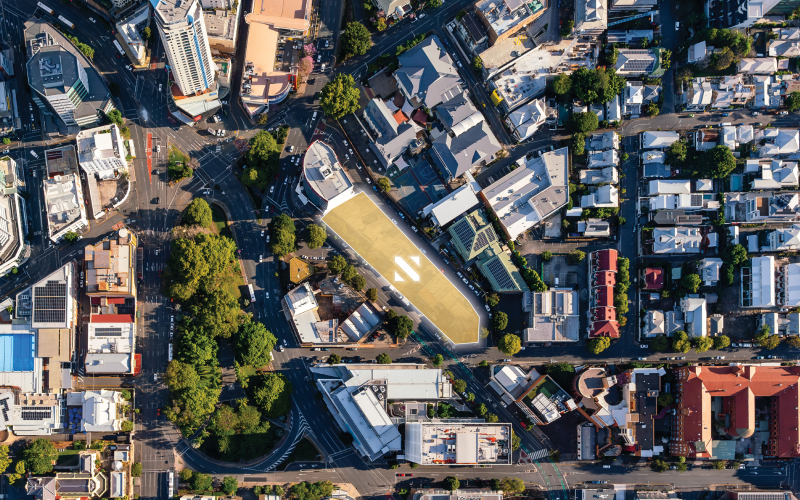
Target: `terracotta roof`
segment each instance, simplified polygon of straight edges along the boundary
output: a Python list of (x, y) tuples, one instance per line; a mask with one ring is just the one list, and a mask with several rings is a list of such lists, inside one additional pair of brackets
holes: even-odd
[(595, 286), (599, 287), (604, 286), (614, 286), (616, 283), (615, 277), (615, 273), (610, 271), (602, 271), (595, 273)]
[(597, 265), (596, 269), (602, 271), (610, 271), (617, 272), (617, 260), (618, 254), (617, 250), (613, 249), (607, 249), (605, 250), (601, 250), (596, 252), (597, 258)]
[(395, 120), (398, 124), (402, 124), (409, 120), (408, 119), (401, 109), (399, 110), (393, 114), (393, 116)]
[(597, 288), (596, 298), (596, 302), (595, 307), (614, 307), (613, 296), (614, 295), (612, 286), (605, 286)]
[(592, 321), (602, 321), (606, 320), (611, 321), (616, 321), (616, 312), (615, 308), (611, 307), (597, 307), (592, 310)]
[(590, 337), (604, 337), (619, 338), (619, 323), (616, 321), (595, 321), (593, 324), (589, 334)]
[(671, 452), (682, 455), (702, 457), (710, 457), (711, 447), (711, 396), (722, 397), (724, 412), (730, 416), (730, 426), (724, 431), (735, 437), (749, 437), (755, 432), (755, 397), (773, 397), (770, 408), (769, 425), (768, 455), (783, 458), (800, 456), (800, 414), (798, 400), (800, 385), (800, 367), (768, 366), (744, 366), (720, 367), (683, 367), (678, 370), (679, 388), (682, 384), (681, 401), (679, 407), (679, 420), (673, 428), (673, 441), (670, 445)]
[(645, 279), (646, 283), (644, 288), (648, 290), (655, 290), (663, 288), (664, 280), (663, 269), (659, 268), (647, 268), (645, 272)]
[(90, 316), (90, 322), (95, 323), (133, 323), (134, 319), (133, 315), (123, 314), (98, 314)]

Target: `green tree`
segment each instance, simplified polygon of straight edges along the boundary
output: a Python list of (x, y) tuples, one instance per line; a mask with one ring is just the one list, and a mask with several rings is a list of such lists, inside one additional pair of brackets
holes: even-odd
[(763, 325), (755, 337), (755, 342), (761, 347), (770, 350), (777, 348), (781, 341), (781, 337), (776, 334), (775, 335), (771, 334), (771, 328), (767, 325)]
[(239, 406), (237, 413), (237, 429), (241, 432), (248, 434), (250, 430), (258, 428), (261, 422), (261, 412), (256, 407), (247, 405), (246, 401), (243, 401)]
[(459, 393), (463, 393), (466, 391), (467, 385), (465, 381), (460, 379), (458, 379), (453, 381), (453, 388)]
[(726, 467), (724, 461), (720, 460), (716, 460), (712, 462), (712, 466), (714, 470), (722, 470)]
[(617, 47), (613, 47), (610, 51), (606, 52), (606, 59), (607, 63), (611, 66), (614, 66), (616, 63), (619, 55), (619, 51)]
[(473, 57), (473, 58), (471, 66), (473, 70), (476, 74), (480, 74), (482, 69), (483, 69), (483, 65), (481, 57), (477, 56)]
[[(188, 327), (181, 327), (179, 336), (175, 348), (175, 361), (179, 361), (180, 365), (171, 363), (168, 367), (168, 371), (172, 365), (176, 370), (181, 369), (186, 366), (216, 365), (218, 347), (217, 343), (205, 329), (196, 325), (192, 325)], [(197, 372), (192, 373), (190, 370), (185, 377), (190, 377), (199, 379)], [(180, 389), (194, 386), (197, 384), (188, 384)]]
[(209, 474), (197, 473), (193, 473), (191, 480), (191, 485), (193, 490), (197, 493), (205, 492), (212, 489), (213, 479)]
[(733, 171), (736, 167), (736, 160), (731, 151), (727, 146), (722, 145), (718, 145), (707, 151), (701, 157), (699, 162), (700, 174), (707, 178), (718, 179), (727, 178)]
[(442, 0), (428, 0), (427, 2), (427, 6), (431, 8), (437, 8), (441, 6), (442, 4)]
[(344, 282), (349, 282), (358, 274), (356, 269), (353, 265), (347, 264), (341, 273), (341, 277)]
[(364, 55), (371, 45), (371, 37), (369, 32), (365, 26), (358, 22), (349, 22), (342, 33), (340, 38), (343, 49), (348, 56), (355, 56)]
[(245, 172), (241, 180), (247, 185), (263, 189), (267, 188), (273, 176), (278, 173), (280, 155), (283, 147), (278, 143), (274, 135), (268, 131), (262, 130), (252, 137), (249, 142), (250, 147), (245, 156), (246, 162), (248, 167)]
[(386, 23), (384, 18), (378, 18), (376, 25), (375, 23), (375, 28), (379, 31), (385, 31), (387, 27)]
[(282, 374), (274, 373), (265, 373), (256, 379), (253, 401), (266, 417), (271, 418), (276, 418), (285, 415), (290, 411), (291, 403), (291, 396), (293, 389), (291, 382)]
[(594, 354), (598, 354), (602, 352), (609, 347), (610, 347), (611, 341), (609, 337), (599, 337), (590, 340), (587, 347), (590, 352)]
[(792, 347), (795, 348), (800, 348), (800, 337), (796, 336), (790, 336), (786, 338), (786, 342)]
[(661, 392), (658, 397), (658, 404), (663, 407), (665, 407), (670, 405), (675, 402), (674, 401), (674, 396), (670, 393), (665, 392)]
[(377, 181), (376, 183), (379, 189), (380, 190), (386, 193), (387, 193), (391, 190), (391, 186), (388, 179), (384, 177), (380, 177)]
[(273, 237), (271, 245), (272, 252), (278, 256), (282, 257), (294, 251), (296, 247), (296, 230), (294, 222), (289, 215), (283, 213), (272, 219), (272, 235)]
[(198, 225), (205, 228), (209, 228), (213, 222), (212, 212), (211, 208), (205, 199), (199, 198), (195, 198), (188, 207), (185, 216), (185, 220), (188, 225)]
[(571, 88), (571, 80), (569, 75), (565, 73), (559, 73), (554, 80), (552, 85), (554, 93), (560, 96), (568, 96), (570, 92)]
[(687, 155), (687, 146), (686, 141), (680, 140), (671, 144), (666, 150), (667, 162), (671, 164), (679, 164), (683, 163), (686, 159)]
[(673, 342), (672, 347), (674, 351), (678, 352), (687, 353), (691, 349), (691, 345), (688, 339), (688, 335), (683, 331), (678, 331), (673, 334)]
[(327, 238), (327, 234), (325, 228), (319, 225), (312, 224), (307, 227), (307, 234), (306, 238), (309, 248), (314, 249), (322, 247)]
[(670, 343), (668, 338), (664, 336), (658, 336), (651, 342), (650, 347), (654, 349), (655, 351), (659, 352), (663, 352), (667, 351), (670, 347)]
[(22, 451), (22, 457), (28, 469), (35, 475), (43, 475), (48, 473), (53, 470), (53, 464), (58, 458), (58, 453), (52, 442), (43, 438), (37, 438)]
[(482, 368), (486, 368), (489, 366), (487, 361), (482, 359), (478, 365), (478, 366)]
[(585, 153), (585, 148), (586, 134), (577, 132), (573, 134), (570, 140), (570, 145), (573, 155), (581, 155)]
[(136, 462), (132, 464), (131, 469), (131, 476), (135, 478), (137, 477), (141, 477), (142, 473), (142, 464), (138, 462)]
[(485, 417), (486, 422), (489, 423), (496, 423), (500, 420), (499, 419), (497, 415), (492, 413), (488, 413)]
[(501, 490), (500, 482), (498, 479), (494, 478), (490, 480), (490, 489), (494, 491), (498, 491)]
[(578, 113), (573, 113), (570, 117), (567, 126), (568, 131), (575, 133), (583, 133), (583, 134), (595, 131), (599, 124), (597, 115), (591, 112), (582, 112)]
[(146, 40), (148, 40), (150, 39), (152, 35), (151, 28), (149, 27), (145, 27), (143, 30), (143, 35)]
[(271, 352), (275, 347), (277, 340), (273, 334), (265, 328), (265, 324), (249, 319), (240, 326), (236, 336), (234, 347), (237, 359), (241, 365), (249, 365), (257, 369), (265, 366), (272, 361), (272, 357)]
[(660, 110), (658, 103), (654, 101), (651, 101), (646, 107), (646, 112), (648, 116), (653, 117), (659, 114)]
[(744, 262), (748, 259), (748, 253), (746, 249), (743, 245), (739, 244), (727, 245), (723, 254), (723, 260), (733, 265), (738, 265)]
[(11, 139), (8, 137), (3, 137), (2, 141), (4, 145), (9, 145), (11, 143)]
[(694, 273), (687, 273), (682, 276), (681, 281), (681, 285), (691, 293), (696, 293), (702, 283), (699, 275)]
[(800, 92), (795, 91), (789, 94), (785, 99), (785, 104), (789, 112), (793, 112), (800, 109)]
[(508, 317), (506, 313), (501, 311), (499, 311), (493, 314), (492, 321), (493, 328), (497, 331), (502, 331), (507, 327), (508, 323)]
[(458, 490), (460, 486), (460, 482), (458, 478), (453, 476), (449, 476), (444, 479), (444, 487), (449, 491), (453, 491)]
[(369, 288), (366, 292), (365, 296), (366, 295), (367, 299), (374, 302), (377, 301), (378, 296), (377, 289), (375, 288)]
[[(511, 356), (521, 351), (521, 340), (519, 336), (509, 333), (500, 338), (497, 345), (499, 351), (507, 355)], [(505, 313), (499, 312), (495, 314), (503, 314)], [(506, 321), (507, 324), (507, 318)]]
[(359, 92), (355, 85), (355, 81), (351, 75), (342, 73), (338, 73), (334, 79), (326, 84), (321, 91), (320, 106), (325, 114), (337, 120), (348, 114), (353, 113), (359, 109)]
[(693, 344), (696, 352), (699, 353), (705, 352), (712, 348), (714, 343), (713, 339), (709, 337), (697, 337), (693, 339)]
[(172, 399), (169, 406), (164, 411), (166, 417), (178, 426), (190, 429), (195, 429), (204, 423), (209, 415), (213, 413), (219, 398), (220, 391), (218, 388), (194, 386), (183, 391), (177, 395), (172, 395)]
[(180, 471), (179, 476), (181, 480), (182, 481), (187, 483), (191, 480), (193, 476), (193, 472), (191, 469), (185, 468)]
[(73, 244), (78, 241), (79, 236), (77, 232), (73, 231), (68, 231), (70, 232), (65, 233), (63, 239), (69, 244)]
[(319, 481), (315, 483), (304, 482), (294, 484), (291, 488), (290, 495), (293, 500), (320, 500), (329, 497), (334, 490), (334, 485), (329, 481)]
[(120, 128), (120, 132), (122, 136), (125, 140), (130, 140), (131, 136), (131, 132), (129, 128), (129, 127), (124, 126)]
[(336, 255), (328, 261), (327, 266), (330, 272), (337, 275), (342, 273), (347, 265), (347, 261), (340, 255)]
[(389, 355), (385, 353), (381, 353), (376, 357), (376, 361), (380, 364), (390, 364), (393, 362), (392, 361)]
[(522, 493), (525, 489), (524, 483), (521, 478), (515, 477), (504, 477), (500, 482), (500, 489), (505, 493), (512, 495), (515, 493)]
[(341, 362), (341, 358), (339, 354), (334, 353), (329, 356), (328, 360), (327, 360), (329, 364), (340, 364)]
[(0, 445), (0, 474), (3, 474), (11, 464), (12, 460), (9, 457), (9, 447), (6, 445)]
[(106, 117), (110, 123), (115, 124), (121, 127), (124, 124), (124, 120), (120, 111), (115, 109), (106, 114)]
[(443, 363), (444, 360), (442, 355), (440, 354), (435, 354), (431, 359), (432, 363), (434, 367), (440, 367)]
[(408, 317), (404, 315), (398, 315), (389, 320), (389, 331), (399, 339), (406, 339), (413, 331), (413, 321)]
[(134, 429), (134, 424), (131, 420), (126, 420), (122, 422), (121, 426), (121, 430), (124, 432), (132, 432)]
[(238, 426), (238, 417), (234, 409), (230, 406), (224, 405), (215, 411), (210, 423), (209, 428), (214, 435), (221, 436), (229, 436), (235, 434)]
[(574, 25), (574, 21), (572, 20), (566, 20), (568, 21), (564, 22), (560, 31), (560, 36), (563, 38), (569, 37), (571, 35)]
[(573, 264), (577, 264), (584, 260), (586, 255), (585, 252), (578, 249), (574, 249), (569, 252), (568, 257), (569, 261)]
[(729, 337), (725, 335), (721, 335), (714, 338), (714, 349), (719, 350), (730, 346), (731, 342)]
[(677, 470), (681, 473), (686, 472), (688, 469), (688, 467), (686, 463), (685, 462), (681, 462), (676, 466)]
[(221, 488), (223, 492), (232, 497), (236, 492), (238, 488), (238, 480), (234, 477), (228, 476), (223, 478)]
[(664, 460), (660, 459), (655, 459), (651, 464), (651, 469), (656, 472), (661, 473), (662, 473), (667, 470), (668, 470), (669, 466)]
[(494, 293), (489, 293), (485, 296), (486, 298), (487, 303), (491, 308), (496, 307), (499, 303), (500, 299), (498, 294)]
[(727, 69), (735, 60), (735, 56), (732, 50), (728, 47), (723, 47), (720, 51), (716, 51), (712, 54), (711, 59), (711, 63), (714, 68), (719, 71)]
[(521, 446), (521, 438), (512, 431), (512, 450), (514, 451), (518, 450)]
[(476, 408), (476, 413), (480, 416), (482, 417), (486, 415), (488, 411), (487, 407), (484, 403), (480, 403)]
[(366, 280), (362, 275), (356, 274), (349, 282), (350, 286), (356, 291), (362, 291), (366, 285)]

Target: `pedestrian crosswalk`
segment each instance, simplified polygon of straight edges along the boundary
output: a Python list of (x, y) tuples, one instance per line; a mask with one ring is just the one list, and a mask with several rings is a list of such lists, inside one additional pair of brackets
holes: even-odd
[(549, 451), (546, 449), (541, 449), (536, 451), (529, 454), (528, 457), (531, 461), (540, 460), (549, 456)]

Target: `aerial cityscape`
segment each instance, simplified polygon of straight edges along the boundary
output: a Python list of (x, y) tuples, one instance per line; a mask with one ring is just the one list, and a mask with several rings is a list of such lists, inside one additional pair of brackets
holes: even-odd
[(0, 500), (507, 500), (797, 500), (800, 472), (800, 0), (0, 0)]

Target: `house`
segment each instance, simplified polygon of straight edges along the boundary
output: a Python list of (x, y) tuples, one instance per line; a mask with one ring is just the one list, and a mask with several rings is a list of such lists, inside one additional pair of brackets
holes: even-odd
[(717, 201), (712, 199), (707, 199), (702, 193), (693, 193), (691, 194), (663, 195), (654, 196), (649, 199), (649, 211), (666, 210), (682, 210), (686, 211), (707, 210), (718, 210), (721, 204)]
[[(720, 435), (738, 440), (751, 438), (758, 431), (756, 413), (762, 411), (766, 413), (764, 417), (770, 424), (760, 432), (765, 434), (763, 442), (765, 446), (764, 456), (786, 459), (796, 457), (800, 448), (800, 435), (797, 424), (796, 397), (800, 368), (793, 366), (771, 366), (740, 363), (732, 366), (681, 366), (676, 369), (677, 405), (669, 443), (669, 452), (674, 455), (700, 459), (711, 459), (715, 440), (711, 431), (714, 426), (713, 407), (731, 408), (722, 426), (717, 428)], [(762, 410), (757, 410), (757, 401), (772, 401)]]
[(742, 307), (763, 308), (776, 307), (776, 287), (774, 257), (770, 256), (758, 256), (750, 258), (750, 267), (744, 267), (740, 270), (741, 274), (741, 291), (740, 298)]
[[(485, 466), (500, 465), (511, 465), (513, 458), (511, 449), (502, 444), (510, 441), (512, 434), (512, 425), (508, 423), (489, 423), (477, 421), (465, 422), (457, 422), (439, 419), (432, 421), (412, 421), (405, 423), (405, 442), (404, 453), (409, 461), (429, 467), (438, 465), (447, 468), (452, 464), (472, 465), (477, 464)], [(430, 495), (431, 500), (435, 499), (438, 495)], [(482, 494), (474, 500), (484, 499)], [(479, 441), (481, 446), (475, 446)], [(503, 500), (500, 495), (498, 500)]]
[(615, 166), (619, 164), (619, 158), (616, 150), (607, 150), (605, 151), (592, 151), (588, 153), (588, 158), (589, 162), (588, 164), (589, 168), (599, 168), (609, 166)]
[(584, 237), (591, 238), (607, 238), (611, 236), (611, 229), (608, 221), (596, 218), (590, 218), (584, 221), (578, 221), (577, 231)]
[(379, 10), (383, 10), (388, 18), (398, 20), (402, 18), (413, 10), (409, 0), (373, 0), (373, 3)]
[(568, 182), (568, 148), (563, 148), (553, 151), (548, 151), (540, 156), (526, 160), (524, 165), (510, 172), (487, 187), (480, 193), (486, 205), (491, 208), (498, 217), (498, 221), (509, 238), (513, 239), (529, 229), (540, 224), (567, 204), (569, 195)]
[(390, 166), (416, 141), (417, 133), (424, 130), (405, 115), (401, 109), (392, 113), (381, 98), (376, 98), (369, 101), (363, 112), (363, 118), (371, 130), (374, 136), (370, 142), (370, 146), (385, 168)]
[(641, 149), (665, 149), (675, 142), (681, 139), (677, 132), (669, 131), (649, 131), (640, 133), (640, 139)]
[(777, 59), (774, 57), (764, 57), (760, 58), (742, 58), (737, 65), (737, 73), (753, 75), (772, 75), (778, 71)]
[(574, 34), (585, 36), (598, 36), (602, 34), (607, 27), (608, 19), (608, 13), (606, 3), (602, 0), (575, 0), (575, 13)]
[(579, 299), (578, 292), (570, 289), (552, 288), (543, 292), (525, 292), (523, 296), (523, 312), (527, 313), (528, 327), (524, 329), (523, 338), (525, 342), (577, 342), (579, 338), (580, 319), (579, 314)]
[(122, 412), (125, 401), (120, 392), (107, 390), (99, 390), (95, 391), (88, 391), (67, 393), (66, 402), (67, 407), (81, 407), (81, 414), (79, 432), (95, 432), (104, 433), (117, 432), (122, 429)]
[(453, 133), (453, 128), (458, 124), (476, 114), (480, 115), (480, 113), (470, 100), (468, 91), (465, 90), (454, 95), (434, 108), (434, 113), (449, 133)]
[(653, 241), (652, 239), (653, 254), (673, 254), (700, 253), (701, 249), (702, 236), (699, 228), (693, 227), (675, 227), (663, 228), (657, 227), (653, 229)]
[(539, 380), (540, 376), (534, 367), (526, 374), (522, 369), (515, 365), (505, 364), (498, 364), (490, 366), (490, 381), (488, 386), (496, 392), (504, 404), (512, 404), (519, 399), (526, 393), (533, 383)]
[(692, 80), (692, 84), (688, 91), (682, 94), (682, 98), (685, 105), (686, 111), (704, 111), (707, 106), (711, 105), (715, 90), (710, 82), (706, 81), (705, 78), (696, 78)]
[(761, 191), (757, 192), (742, 193), (734, 192), (725, 194), (725, 216), (727, 221), (734, 222), (791, 222), (800, 221), (800, 198), (797, 192), (788, 192)]
[(800, 152), (800, 130), (795, 129), (775, 128), (764, 129), (759, 130), (755, 137), (756, 141), (763, 142), (765, 143), (757, 149), (760, 156), (770, 156), (790, 154)]
[(767, 233), (767, 237), (768, 245), (759, 249), (762, 251), (771, 251), (775, 252), (794, 251), (800, 250), (800, 224), (793, 224), (792, 226), (775, 229)]
[(717, 286), (718, 282), (720, 278), (720, 274), (723, 262), (720, 258), (704, 258), (701, 262), (700, 271), (700, 275), (703, 282), (704, 286)]
[(685, 331), (690, 338), (707, 336), (707, 315), (706, 311), (707, 301), (703, 298), (697, 298), (685, 297), (680, 300), (680, 309), (683, 314)]
[[(800, 306), (800, 264), (796, 263), (791, 263), (780, 266), (777, 270), (777, 279), (776, 298), (779, 305), (783, 308), (795, 308)], [(772, 332), (778, 332), (774, 328)]]
[(774, 28), (772, 31), (773, 34), (777, 34), (777, 39), (771, 39), (768, 43), (768, 56), (773, 57), (779, 56), (791, 58), (800, 56), (800, 28)]
[(797, 162), (788, 162), (781, 160), (770, 160), (748, 159), (745, 164), (744, 174), (755, 174), (751, 183), (751, 190), (769, 190), (787, 188), (797, 188), (800, 184), (800, 175)]
[(652, 102), (657, 102), (660, 94), (660, 87), (656, 85), (645, 85), (640, 81), (627, 81), (623, 92), (625, 109), (625, 114), (638, 115), (643, 114), (646, 106)]
[(476, 210), (465, 215), (448, 229), (451, 236), (454, 248), (465, 262), (475, 262), (476, 266), (489, 281), (494, 291), (501, 292), (510, 292), (527, 291), (528, 288), (517, 267), (511, 260), (508, 254), (500, 248), (500, 244), (492, 226), (480, 210)]
[(518, 141), (522, 141), (531, 137), (545, 122), (547, 118), (547, 108), (544, 99), (534, 99), (527, 104), (513, 111), (506, 117), (505, 122), (514, 137)]
[(688, 214), (683, 210), (658, 210), (652, 217), (652, 221), (656, 224), (662, 226), (672, 226), (687, 225), (698, 226), (702, 224), (703, 220), (703, 215)]
[(671, 179), (672, 180), (651, 180), (648, 184), (648, 196), (688, 194), (691, 193), (691, 181)]
[(605, 185), (596, 188), (587, 195), (581, 196), (581, 208), (617, 208), (619, 205), (619, 191), (617, 187), (613, 185)]
[(647, 309), (644, 319), (645, 324), (642, 330), (644, 337), (649, 338), (654, 338), (659, 335), (664, 335), (666, 332), (665, 325), (666, 325), (663, 311)]
[(619, 337), (619, 330), (620, 326), (616, 318), (616, 312), (613, 298), (616, 279), (618, 252), (614, 249), (593, 251), (589, 255), (589, 278), (590, 288), (589, 293), (590, 297), (589, 304), (590, 308), (589, 315), (589, 337), (593, 338), (603, 336), (615, 338)]
[(432, 35), (414, 47), (398, 56), (399, 66), (393, 75), (401, 92), (415, 108), (424, 107), (431, 109), (448, 99), (444, 96), (450, 92), (454, 95), (460, 92), (463, 83), (448, 52), (444, 48), (436, 35)]
[(698, 62), (706, 58), (710, 52), (707, 47), (705, 41), (702, 41), (695, 44), (689, 46), (688, 53), (688, 62), (693, 63)]
[(590, 152), (612, 150), (618, 150), (620, 144), (619, 135), (613, 131), (608, 132), (591, 134), (585, 141), (585, 150)]
[(664, 272), (662, 268), (646, 268), (645, 271), (644, 283), (645, 281), (644, 290), (659, 290), (663, 288), (664, 284)]
[(481, 203), (477, 195), (481, 190), (479, 183), (467, 172), (465, 175), (467, 181), (464, 185), (447, 195), (437, 202), (429, 204), (422, 209), (422, 216), (428, 218), (433, 227), (443, 227), (475, 207)]
[(720, 129), (700, 129), (695, 134), (695, 148), (699, 151), (706, 151), (712, 149), (720, 144)]
[(616, 73), (628, 77), (644, 75), (655, 77), (663, 75), (664, 69), (660, 63), (661, 49), (655, 48), (650, 49), (618, 49), (619, 54), (615, 66)]
[(437, 165), (444, 178), (449, 181), (459, 177), (477, 167), (490, 162), (496, 158), (495, 154), (503, 148), (481, 113), (469, 117), (455, 126), (452, 134), (443, 134), (433, 141), (431, 151), (431, 157)]
[(579, 174), (581, 184), (596, 184), (611, 183), (616, 184), (619, 180), (618, 172), (614, 165), (599, 169), (588, 169), (580, 170)]

